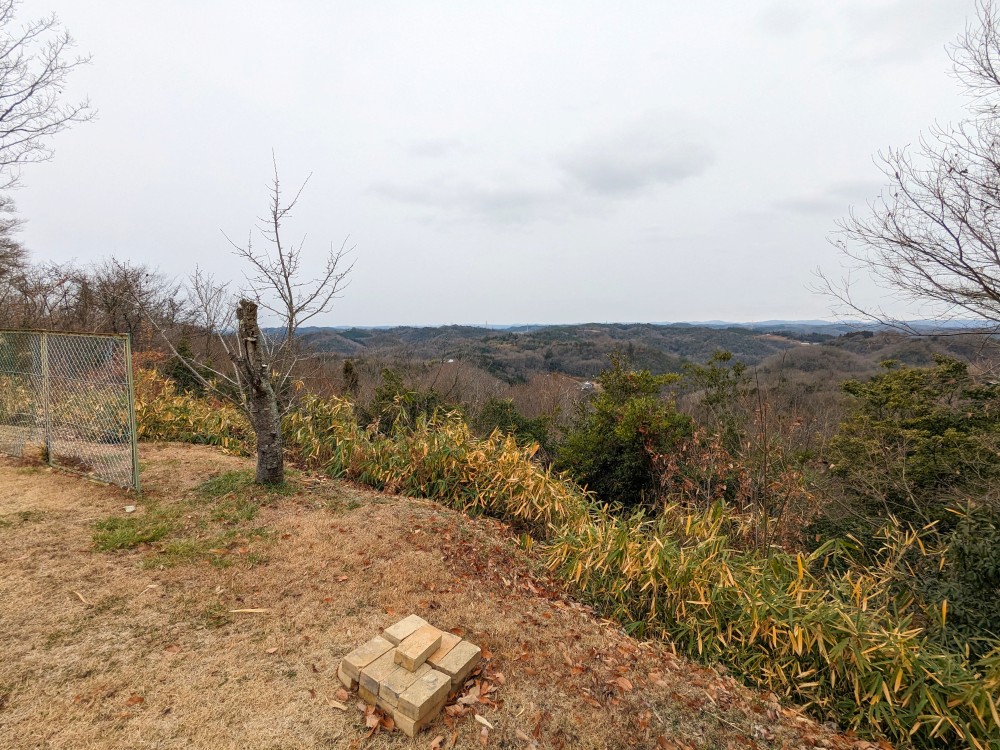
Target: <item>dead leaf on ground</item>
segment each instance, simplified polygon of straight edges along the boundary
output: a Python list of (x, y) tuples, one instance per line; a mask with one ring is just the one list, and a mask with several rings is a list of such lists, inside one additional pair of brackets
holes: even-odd
[(126, 704), (129, 705), (136, 705), (144, 703), (144, 697), (133, 694), (130, 698), (127, 699)]
[(445, 713), (447, 717), (460, 718), (466, 714), (468, 710), (463, 706), (456, 703), (445, 707)]
[(430, 750), (443, 750), (445, 738), (443, 735), (439, 735), (430, 742), (429, 746)]
[(489, 730), (484, 726), (478, 738), (479, 744), (483, 746), (487, 746), (489, 738)]
[(520, 740), (532, 744), (536, 742), (531, 736), (527, 734), (519, 728), (515, 730), (515, 737)]
[(273, 648), (266, 649), (265, 653), (269, 655), (273, 655), (273, 654), (277, 653), (278, 649), (277, 647), (271, 647)]

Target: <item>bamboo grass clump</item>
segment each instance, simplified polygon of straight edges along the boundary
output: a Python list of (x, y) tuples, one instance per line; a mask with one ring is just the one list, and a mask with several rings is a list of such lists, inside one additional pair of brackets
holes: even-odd
[(905, 556), (921, 548), (921, 534), (890, 525), (871, 569), (853, 565), (840, 574), (826, 570), (829, 557), (840, 553), (829, 545), (807, 556), (774, 549), (767, 555), (732, 548), (725, 535), (725, 507), (718, 503), (705, 514), (685, 514), (678, 508), (669, 508), (663, 518), (596, 516), (590, 528), (553, 539), (547, 548), (550, 564), (601, 609), (641, 635), (664, 637), (689, 656), (706, 661), (721, 661), (751, 684), (790, 698), (849, 727), (931, 747), (1000, 748), (1000, 718), (997, 707), (1000, 654), (996, 649), (979, 663), (970, 663), (963, 655), (943, 650), (930, 641), (907, 608), (896, 601), (892, 582)]

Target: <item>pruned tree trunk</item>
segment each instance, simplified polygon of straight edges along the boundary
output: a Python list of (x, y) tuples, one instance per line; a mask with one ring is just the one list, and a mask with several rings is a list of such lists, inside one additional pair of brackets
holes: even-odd
[(284, 482), (283, 449), (281, 430), (281, 417), (268, 363), (261, 355), (260, 349), (261, 335), (257, 319), (258, 305), (251, 300), (241, 299), (236, 310), (241, 351), (238, 362), (240, 373), (245, 382), (246, 407), (255, 433), (257, 445), (256, 483), (271, 485)]

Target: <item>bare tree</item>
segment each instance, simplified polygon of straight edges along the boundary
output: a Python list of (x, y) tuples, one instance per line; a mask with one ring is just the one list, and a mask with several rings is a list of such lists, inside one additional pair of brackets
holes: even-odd
[(160, 327), (173, 328), (184, 315), (185, 301), (180, 297), (181, 285), (176, 281), (145, 265), (111, 257), (93, 266), (80, 280), (83, 312), (90, 315), (85, 325), (87, 329), (115, 333), (128, 333), (137, 347), (142, 348), (148, 341), (150, 332), (145, 323), (150, 314)]
[[(932, 314), (940, 319), (979, 319), (1000, 325), (1000, 158), (1000, 14), (993, 0), (978, 0), (976, 18), (949, 51), (955, 75), (970, 98), (969, 115), (957, 125), (934, 125), (915, 148), (896, 148), (877, 154), (876, 162), (890, 184), (863, 212), (853, 211), (841, 223), (835, 242), (856, 269), (871, 273), (905, 301), (931, 304)], [(906, 329), (906, 325), (881, 308), (873, 310), (857, 302), (851, 295), (850, 281), (836, 282), (822, 276), (825, 288), (851, 311)]]
[[(53, 156), (50, 138), (76, 123), (92, 119), (96, 114), (86, 100), (70, 104), (62, 103), (62, 93), (71, 72), (90, 58), (72, 55), (73, 40), (54, 14), (17, 27), (15, 17), (20, 2), (16, 0), (0, 0), (0, 191), (8, 191), (18, 186), (21, 165), (48, 160)], [(0, 302), (6, 307), (17, 295), (17, 286), (26, 284), (25, 274), (30, 272), (24, 251), (15, 237), (20, 221), (14, 214), (14, 204), (9, 195), (0, 195)], [(7, 310), (3, 318), (13, 317)]]
[(89, 58), (71, 55), (74, 41), (55, 15), (29, 22), (20, 28), (14, 26), (19, 0), (0, 0), (0, 189), (9, 189), (17, 183), (19, 167), (26, 163), (49, 160), (54, 154), (48, 142), (51, 137), (76, 123), (92, 119), (95, 114), (87, 100), (71, 104), (61, 103), (61, 95), (69, 75), (76, 68), (89, 62)]
[(213, 275), (196, 266), (195, 270), (188, 279), (187, 288), (188, 305), (194, 321), (203, 336), (203, 350), (201, 356), (207, 361), (211, 360), (213, 345), (217, 340), (223, 345), (223, 349), (228, 356), (229, 350), (224, 334), (232, 328), (234, 318), (235, 302), (229, 292), (229, 282), (217, 282)]
[[(290, 202), (284, 203), (276, 165), (270, 190), (269, 212), (254, 229), (263, 241), (263, 249), (253, 246), (254, 231), (244, 247), (227, 238), (237, 256), (246, 261), (251, 269), (246, 276), (249, 286), (235, 307), (236, 330), (232, 331), (231, 305), (228, 287), (197, 269), (188, 284), (189, 305), (194, 314), (194, 324), (203, 331), (212, 332), (230, 361), (228, 370), (212, 366), (204, 358), (184, 357), (166, 335), (167, 344), (203, 387), (236, 404), (249, 417), (255, 433), (257, 445), (256, 482), (263, 484), (279, 484), (284, 477), (281, 419), (293, 404), (286, 394), (288, 384), (302, 357), (295, 340), (300, 325), (330, 309), (354, 265), (345, 261), (349, 252), (346, 241), (338, 247), (331, 245), (319, 274), (304, 281), (304, 239), (297, 244), (285, 242), (283, 227), (305, 186), (304, 182)], [(274, 337), (261, 330), (258, 318), (260, 307), (272, 314), (282, 334)]]
[(253, 246), (254, 232), (250, 233), (246, 245), (240, 245), (224, 234), (234, 249), (235, 254), (247, 262), (251, 270), (246, 276), (251, 289), (261, 306), (282, 321), (284, 330), (283, 344), (290, 346), (299, 327), (316, 316), (329, 311), (336, 297), (346, 286), (348, 276), (353, 268), (353, 262), (347, 264), (347, 257), (355, 248), (348, 246), (349, 236), (337, 247), (331, 243), (322, 271), (311, 279), (302, 279), (302, 255), (306, 236), (298, 244), (286, 242), (282, 236), (282, 226), (295, 207), (311, 176), (307, 177), (289, 202), (283, 202), (281, 185), (276, 160), (272, 151), (273, 179), (269, 189), (269, 206), (267, 215), (259, 218), (255, 230), (264, 243), (263, 248)]

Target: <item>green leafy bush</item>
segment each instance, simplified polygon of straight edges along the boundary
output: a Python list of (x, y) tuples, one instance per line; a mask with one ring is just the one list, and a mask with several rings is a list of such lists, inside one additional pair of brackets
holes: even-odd
[(690, 418), (678, 413), (672, 402), (662, 397), (661, 393), (665, 386), (677, 378), (670, 375), (656, 376), (647, 371), (626, 370), (623, 358), (612, 358), (612, 368), (599, 376), (595, 393), (581, 408), (556, 453), (555, 467), (565, 471), (604, 501), (628, 508), (654, 503), (659, 487), (656, 457), (670, 452), (694, 430)]
[(883, 518), (890, 514), (920, 525), (936, 520), (945, 528), (955, 525), (956, 518), (946, 508), (962, 495), (986, 496), (1000, 475), (1000, 385), (974, 383), (965, 363), (938, 355), (933, 368), (908, 368), (885, 362), (886, 371), (866, 382), (851, 380), (842, 389), (856, 399), (855, 406), (831, 443), (831, 468), (861, 512)]
[(401, 375), (393, 370), (386, 367), (382, 372), (382, 381), (376, 390), (372, 402), (359, 411), (359, 418), (362, 425), (373, 425), (385, 435), (394, 429), (411, 427), (416, 424), (419, 418), (431, 416), (440, 411), (455, 410), (454, 406), (449, 407), (442, 395), (433, 389), (419, 390), (410, 389), (405, 384)]
[[(986, 508), (977, 508), (969, 511), (961, 516), (956, 526), (944, 539), (945, 550), (940, 564), (925, 566), (922, 576), (921, 592), (928, 602), (934, 615), (932, 619), (944, 640), (959, 649), (968, 646), (973, 653), (981, 655), (1000, 637), (1000, 516)], [(939, 620), (936, 615), (939, 609), (943, 613)]]
[(472, 425), (478, 434), (485, 436), (490, 434), (495, 430), (511, 435), (522, 445), (537, 444), (546, 455), (550, 455), (553, 448), (549, 430), (549, 419), (543, 416), (532, 419), (526, 417), (519, 412), (512, 399), (489, 398), (475, 417)]

